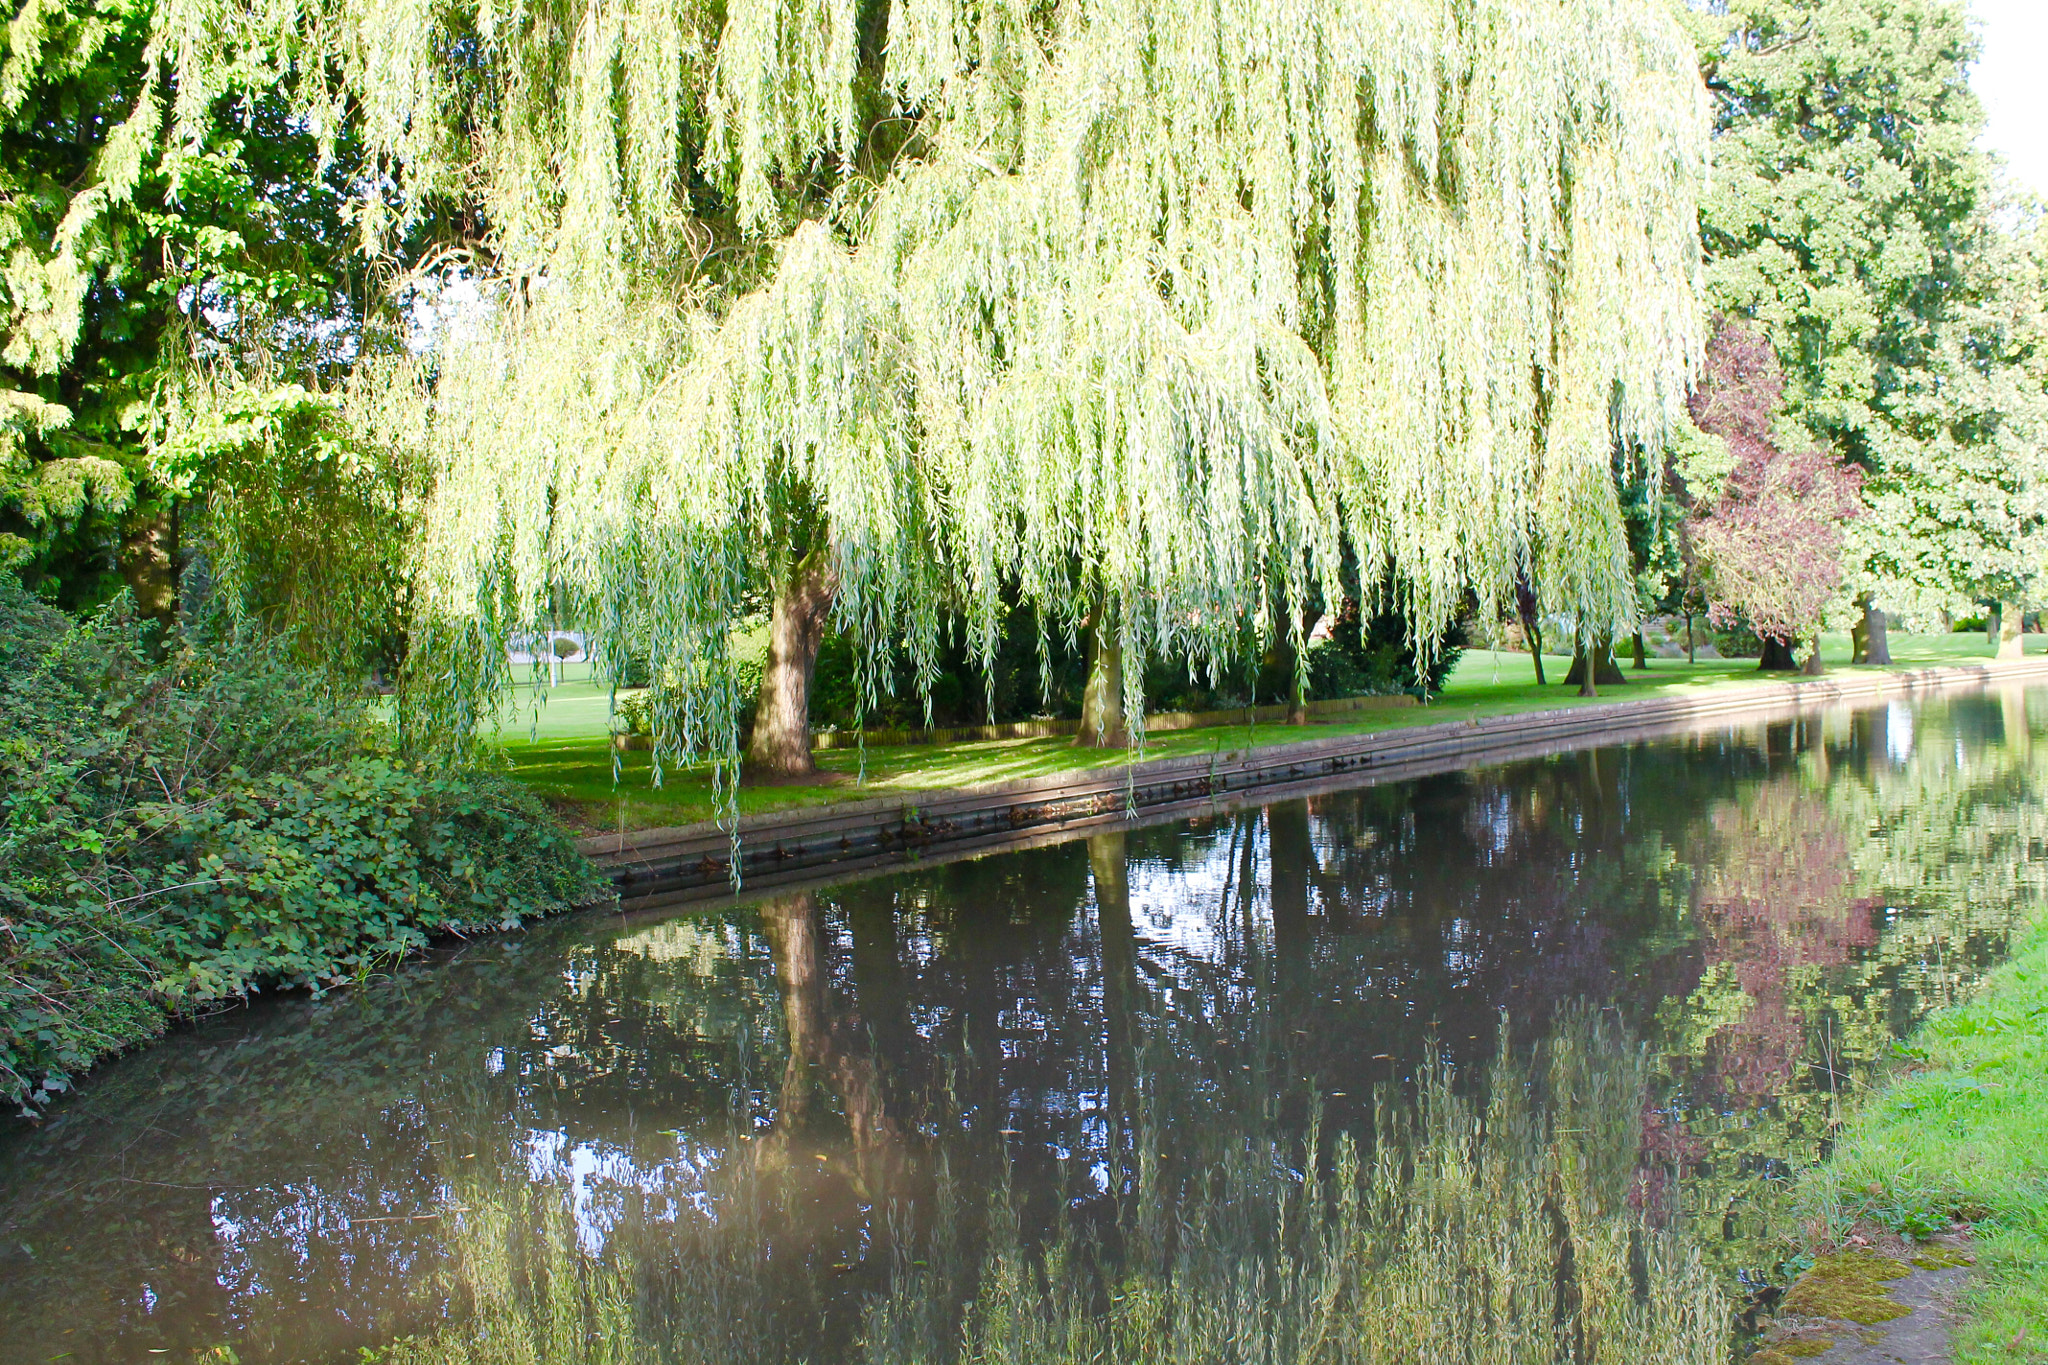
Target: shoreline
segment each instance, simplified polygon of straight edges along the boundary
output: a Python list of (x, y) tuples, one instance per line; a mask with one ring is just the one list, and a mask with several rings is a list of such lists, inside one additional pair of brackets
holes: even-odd
[[(1748, 683), (1693, 697), (1660, 696), (1592, 703), (1232, 749), (1204, 756), (1147, 760), (1087, 771), (772, 811), (741, 818), (735, 834), (711, 822), (589, 836), (576, 841), (628, 903), (688, 904), (1054, 842), (1081, 831), (1110, 826), (1147, 824), (1275, 800), (1677, 733), (1731, 720), (1767, 721), (1840, 706), (2008, 683), (2048, 683), (2048, 657), (2037, 657)], [(737, 846), (742, 884), (734, 888), (730, 861)]]
[[(1929, 1014), (1901, 1046), (1903, 1064), (1852, 1107), (1828, 1156), (1799, 1174), (1807, 1233), (1794, 1244), (1810, 1266), (1783, 1299), (1752, 1365), (1789, 1365), (1797, 1358), (1854, 1365), (1879, 1360), (2048, 1361), (2048, 907), (2037, 906), (2033, 927), (1967, 999)], [(1907, 1342), (1928, 1354), (1884, 1354)]]

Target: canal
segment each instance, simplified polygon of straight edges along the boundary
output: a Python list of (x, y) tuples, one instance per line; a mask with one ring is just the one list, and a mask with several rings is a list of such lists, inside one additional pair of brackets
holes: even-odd
[(42, 1120), (0, 1122), (0, 1361), (265, 1361), (650, 1360), (755, 1362), (1350, 1359), (1536, 1359), (1724, 1361), (1742, 1312), (1779, 1282), (1802, 1169), (1824, 1155), (1845, 1100), (1883, 1076), (1917, 1019), (1968, 992), (2039, 905), (2048, 858), (2048, 692), (2009, 688), (1699, 733), (1313, 797), (710, 908), (589, 915), (454, 948), (325, 998), (285, 997), (216, 1015), (100, 1070)]

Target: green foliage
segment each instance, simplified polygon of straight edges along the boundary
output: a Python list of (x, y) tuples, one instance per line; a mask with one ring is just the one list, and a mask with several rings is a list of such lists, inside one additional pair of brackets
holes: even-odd
[(177, 1014), (274, 985), (322, 988), (357, 978), (441, 934), (473, 926), (505, 927), (595, 895), (596, 878), (530, 795), (504, 778), (416, 769), (373, 752), (361, 703), (335, 695), (324, 675), (294, 665), (283, 642), (249, 627), (199, 626), (174, 638), (160, 659), (157, 639), (116, 608), (78, 627), (0, 575), (0, 957), (0, 1095), (33, 1103), (61, 1089), (97, 1058), (157, 1033)]
[(2048, 565), (2048, 338), (2048, 226), (2035, 206), (2022, 215), (2016, 231), (1980, 213), (1962, 228), (1961, 277), (1921, 362), (1903, 376), (1888, 408), (1896, 427), (1867, 496), (1874, 517), (1855, 537), (1865, 564), (1901, 600), (2031, 600)]
[(1815, 1173), (1805, 1203), (1837, 1235), (1861, 1218), (1920, 1236), (1962, 1218), (1977, 1224), (1980, 1271), (1970, 1289), (1969, 1320), (1959, 1335), (1959, 1361), (2011, 1360), (2005, 1342), (2048, 1336), (2048, 1109), (2048, 934), (2037, 918), (2033, 934), (1969, 1001), (1935, 1013), (1911, 1039), (1912, 1066), (1858, 1107), (1843, 1132), (1832, 1161)]
[(221, 378), (189, 381), (164, 419), (168, 433), (155, 455), (156, 465), (173, 484), (193, 490), (190, 532), (223, 603), (236, 616), (254, 616), (291, 637), (301, 657), (353, 681), (367, 664), (393, 672), (402, 660), (411, 601), (409, 563), (430, 473), (412, 434), (385, 407), (391, 381), (407, 372), (403, 363), (373, 361), (360, 364), (347, 384), (330, 393), (295, 383), (266, 385)]
[[(1875, 591), (1896, 608), (1925, 612), (1977, 596), (2021, 596), (2042, 571), (2040, 453), (2048, 424), (2039, 227), (2032, 209), (1994, 203), (1992, 164), (1975, 146), (1983, 117), (1967, 76), (1978, 47), (1963, 5), (1944, 0), (1739, 0), (1696, 9), (1692, 19), (1717, 113), (1715, 188), (1701, 210), (1709, 295), (1714, 308), (1763, 325), (1784, 364), (1788, 418), (1867, 473), (1864, 515), (1850, 529), (1845, 550), (1852, 591)], [(1787, 432), (1780, 444), (1798, 448), (1804, 438)]]
[(1615, 437), (1653, 451), (1676, 420), (1700, 339), (1695, 201), (1705, 172), (1705, 109), (1689, 44), (1662, 6), (1585, 0), (1550, 7), (1420, 0), (1384, 5), (1007, 5), (756, 0), (505, 12), (461, 0), (412, 11), (339, 0), (292, 12), (229, 0), (180, 0), (159, 10), (185, 99), (204, 105), (253, 69), (276, 71), (311, 127), (359, 127), (378, 169), (361, 177), (365, 229), (408, 233), (436, 211), (460, 217), (462, 259), (409, 281), (427, 293), (460, 283), (482, 302), (443, 330), (429, 402), (440, 483), (424, 539), (417, 738), (460, 739), (492, 701), (506, 636), (569, 620), (595, 631), (608, 670), (642, 659), (679, 679), (663, 748), (732, 761), (740, 722), (728, 632), (822, 548), (838, 581), (837, 627), (859, 642), (861, 702), (875, 705), (887, 653), (903, 641), (921, 685), (935, 677), (943, 613), (958, 610), (984, 668), (1013, 598), (1057, 635), (1113, 618), (1131, 714), (1155, 657), (1238, 664), (1246, 619), (1280, 636), (1349, 537), (1427, 657), (1471, 590), (1496, 599), (1533, 560), (1554, 606), (1589, 624), (1628, 617), (1637, 598), (1609, 467)]
[[(75, 610), (95, 606), (148, 570), (135, 539), (154, 531), (174, 553), (157, 571), (174, 579), (185, 551), (206, 549), (209, 500), (256, 474), (255, 498), (299, 468), (237, 462), (232, 444), (218, 468), (207, 461), (205, 406), (219, 384), (326, 386), (387, 344), (382, 295), (371, 288), (348, 221), (349, 188), (360, 172), (352, 124), (316, 132), (278, 97), (273, 74), (252, 66), (204, 93), (171, 75), (160, 31), (164, 7), (144, 0), (20, 0), (0, 34), (0, 426), (0, 561), (15, 567), (38, 594)], [(326, 559), (361, 552), (345, 519), (322, 547)], [(303, 489), (305, 519), (321, 507), (321, 479)]]
[(1700, 217), (1714, 307), (1763, 325), (1778, 348), (1788, 380), (1786, 402), (1797, 419), (1858, 463), (1871, 464), (1887, 441), (1885, 403), (1920, 357), (1962, 268), (1960, 230), (1986, 190), (1987, 168), (1974, 144), (1983, 119), (1966, 70), (1977, 49), (1963, 6), (1943, 0), (1737, 0), (1693, 15), (1704, 70), (1716, 105), (1715, 180)]

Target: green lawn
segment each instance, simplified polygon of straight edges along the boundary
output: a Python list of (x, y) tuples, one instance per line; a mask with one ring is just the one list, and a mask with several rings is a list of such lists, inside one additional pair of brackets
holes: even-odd
[(1845, 1127), (1830, 1162), (1813, 1175), (1805, 1193), (1818, 1227), (1833, 1241), (1859, 1222), (1874, 1222), (1919, 1235), (1942, 1228), (1956, 1215), (1976, 1223), (1979, 1260), (1955, 1346), (1959, 1363), (2048, 1361), (2048, 922), (2038, 922), (2029, 942), (1984, 982), (1975, 1001), (1931, 1015), (1908, 1045), (1914, 1068), (1864, 1104)]
[[(608, 733), (609, 696), (585, 675), (570, 674), (541, 701), (534, 687), (522, 686), (500, 736), (512, 772), (578, 827), (594, 830), (653, 828), (708, 819), (714, 814), (708, 776), (702, 768), (667, 771), (659, 788), (653, 785), (650, 755), (642, 751), (620, 754), (616, 786)], [(1061, 738), (870, 748), (862, 782), (860, 753), (851, 749), (820, 752), (821, 778), (808, 784), (748, 786), (740, 794), (741, 810), (750, 813), (900, 793), (905, 794), (1120, 764), (1126, 752), (1082, 749)], [(1326, 736), (1586, 704), (1559, 683), (1569, 660), (1545, 656), (1550, 685), (1538, 689), (1528, 655), (1472, 650), (1464, 656), (1442, 695), (1424, 707), (1352, 714), (1304, 729), (1273, 724), (1222, 727), (1157, 735), (1146, 744), (1146, 758), (1181, 757)], [(1629, 668), (1630, 684), (1602, 689), (1603, 701), (1748, 685), (1760, 679), (1753, 660), (1710, 660), (1696, 664), (1653, 658), (1644, 674)], [(1930, 636), (1895, 634), (1890, 639), (1897, 667), (1987, 659), (1993, 652), (1981, 634)], [(1843, 636), (1827, 638), (1825, 652), (1832, 665), (1848, 669), (1849, 643)], [(2028, 637), (2029, 652), (2048, 652), (2048, 637)]]

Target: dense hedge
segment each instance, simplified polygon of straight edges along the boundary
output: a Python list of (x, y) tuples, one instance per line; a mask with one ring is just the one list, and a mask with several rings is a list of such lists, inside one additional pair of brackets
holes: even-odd
[(11, 576), (0, 572), (0, 1096), (31, 1106), (46, 1100), (97, 1059), (159, 1033), (174, 1016), (270, 986), (323, 988), (360, 977), (450, 931), (507, 926), (602, 894), (598, 877), (525, 789), (491, 774), (426, 770), (381, 754), (365, 708), (293, 663), (278, 641), (254, 630), (202, 625), (164, 641), (117, 607), (82, 625), (28, 597)]

